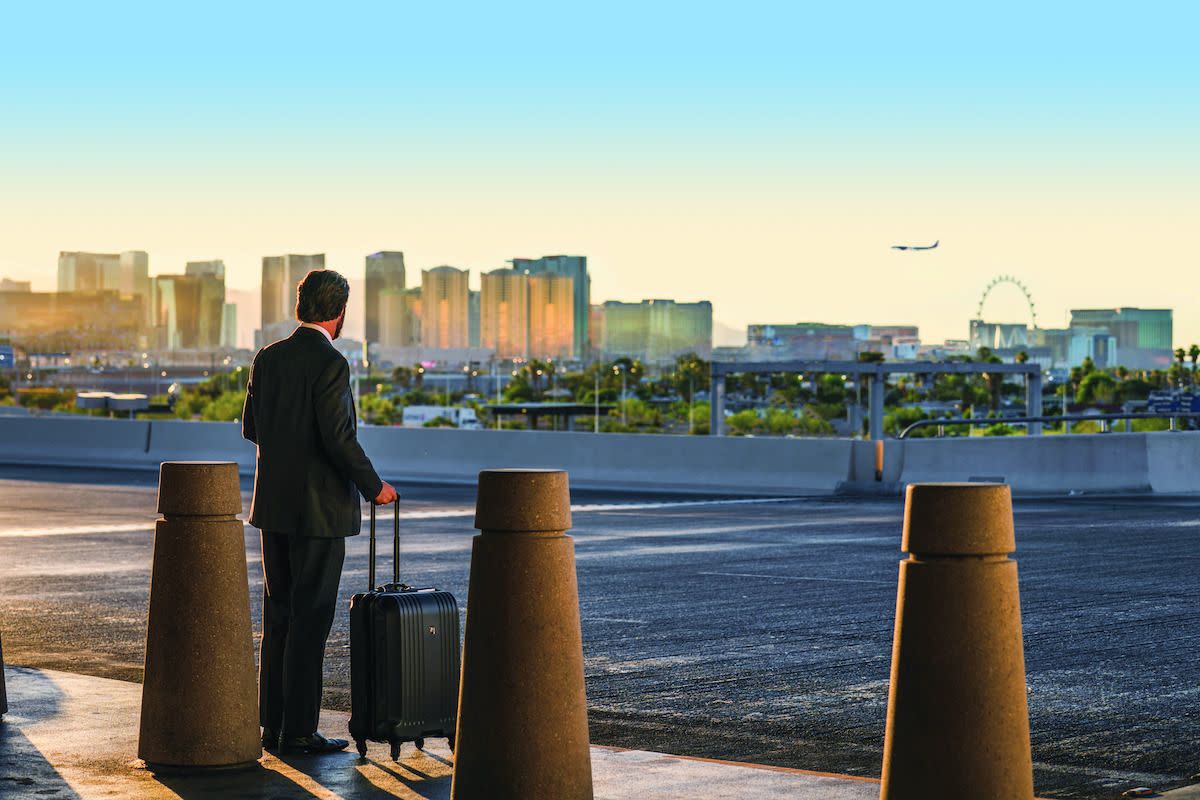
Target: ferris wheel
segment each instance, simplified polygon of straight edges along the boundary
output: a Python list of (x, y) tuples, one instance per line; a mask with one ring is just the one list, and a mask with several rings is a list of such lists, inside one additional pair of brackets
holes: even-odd
[(995, 288), (1003, 284), (1008, 284), (1016, 287), (1022, 294), (1028, 306), (1032, 322), (1032, 328), (1038, 329), (1036, 307), (1031, 293), (1027, 286), (1016, 277), (1009, 275), (1001, 275), (992, 279), (983, 291), (978, 304), (975, 319), (984, 320), (983, 314), (984, 306), (989, 296)]

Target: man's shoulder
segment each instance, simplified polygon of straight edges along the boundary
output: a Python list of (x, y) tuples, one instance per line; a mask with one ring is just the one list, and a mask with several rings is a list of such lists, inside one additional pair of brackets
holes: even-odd
[(301, 329), (292, 335), (263, 347), (255, 357), (255, 363), (267, 363), (280, 360), (293, 361), (300, 359), (316, 362), (323, 368), (335, 360), (341, 358), (340, 353), (321, 337), (305, 334), (305, 329)]

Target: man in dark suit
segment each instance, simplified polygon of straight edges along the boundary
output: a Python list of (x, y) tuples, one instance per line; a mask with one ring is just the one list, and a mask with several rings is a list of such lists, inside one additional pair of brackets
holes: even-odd
[(380, 479), (356, 438), (357, 423), (346, 360), (331, 344), (342, 331), (350, 288), (345, 278), (332, 270), (310, 271), (299, 285), (296, 312), (300, 325), (290, 337), (262, 349), (252, 364), (243, 416), (243, 436), (257, 445), (257, 462), (250, 523), (261, 530), (265, 585), (259, 687), (263, 746), (267, 751), (318, 754), (346, 749), (348, 741), (323, 737), (317, 730), (321, 701), (324, 650), (335, 612), (346, 537), (360, 533), (360, 496), (381, 505), (397, 499), (394, 488)]

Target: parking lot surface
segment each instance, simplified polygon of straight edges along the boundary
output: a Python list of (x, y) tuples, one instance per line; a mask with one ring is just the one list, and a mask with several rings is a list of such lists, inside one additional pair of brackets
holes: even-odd
[[(881, 760), (902, 515), (901, 498), (762, 500), (577, 492), (573, 500), (592, 741), (597, 744), (858, 775), (877, 775)], [(1196, 611), (1200, 500), (1132, 497), (1018, 501), (1016, 519), (1036, 785), (1040, 795), (1061, 798), (1109, 798), (1136, 784), (1168, 789), (1200, 770), (1200, 666), (1194, 656), (1200, 632)], [(141, 672), (155, 499), (153, 474), (0, 467), (0, 624), (9, 663), (138, 681)], [(449, 589), (465, 604), (472, 535), (473, 490), (463, 487), (404, 484), (402, 577), (410, 583)], [(348, 597), (366, 584), (366, 535), (350, 539), (341, 588), (344, 602), (328, 647), (325, 705), (346, 710), (349, 703)], [(246, 527), (254, 617), (262, 594), (257, 532)], [(390, 519), (382, 515), (381, 575), (390, 574)]]

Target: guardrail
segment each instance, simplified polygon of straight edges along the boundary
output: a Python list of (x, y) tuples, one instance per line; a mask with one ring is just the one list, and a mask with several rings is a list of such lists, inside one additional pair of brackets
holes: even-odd
[[(944, 436), (944, 428), (948, 426), (989, 426), (997, 424), (1030, 424), (1097, 421), (1101, 423), (1101, 433), (1108, 433), (1111, 429), (1111, 423), (1115, 421), (1141, 419), (1169, 419), (1169, 430), (1177, 431), (1177, 419), (1200, 419), (1200, 412), (1177, 412), (1165, 413), (1143, 412), (1092, 415), (1080, 414), (1072, 415), (975, 418), (934, 419), (920, 420), (906, 427), (899, 435), (898, 439), (906, 439), (911, 432), (919, 428), (936, 426), (938, 430), (938, 438)], [(1065, 432), (1070, 435), (1070, 429), (1067, 425)], [(1126, 432), (1130, 432), (1127, 424)]]

